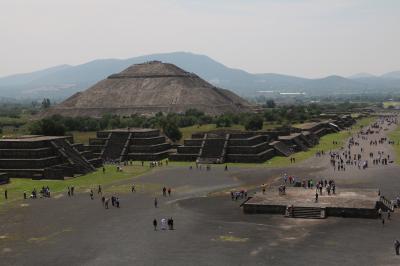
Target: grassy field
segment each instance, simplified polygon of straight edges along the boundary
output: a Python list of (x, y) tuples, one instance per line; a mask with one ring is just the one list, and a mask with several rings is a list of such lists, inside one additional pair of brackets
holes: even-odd
[[(104, 174), (101, 168), (92, 173), (67, 180), (35, 180), (19, 178), (12, 178), (9, 184), (0, 186), (0, 208), (7, 203), (17, 202), (23, 198), (23, 193), (26, 192), (29, 196), (31, 192), (35, 187), (39, 191), (44, 186), (49, 186), (52, 193), (63, 192), (67, 191), (67, 186), (74, 186), (77, 192), (81, 192), (86, 191), (92, 188), (95, 189), (98, 185), (107, 186), (107, 185), (112, 186), (112, 184), (122, 180), (127, 179), (141, 175), (149, 171), (151, 169), (147, 166), (143, 167), (138, 164), (133, 166), (125, 166), (123, 172), (117, 172), (115, 166), (109, 165), (105, 166), (106, 170)], [(3, 199), (4, 191), (6, 188), (8, 192), (8, 199), (6, 203)]]
[(89, 144), (89, 138), (95, 138), (96, 136), (96, 131), (81, 132), (77, 131), (72, 131), (74, 132), (70, 132), (67, 134), (72, 134), (74, 139), (74, 143), (78, 143)]
[(390, 133), (389, 134), (388, 136), (390, 140), (394, 141), (393, 147), (396, 155), (396, 164), (400, 164), (400, 144), (399, 146), (400, 140), (400, 126), (398, 126), (395, 130)]
[(391, 106), (396, 107), (400, 106), (400, 102), (398, 101), (386, 101), (388, 102), (383, 102), (383, 107), (385, 108), (389, 108)]

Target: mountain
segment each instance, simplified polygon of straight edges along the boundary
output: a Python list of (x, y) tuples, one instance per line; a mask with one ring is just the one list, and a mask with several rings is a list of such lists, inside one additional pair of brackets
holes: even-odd
[(382, 75), (381, 77), (383, 78), (390, 79), (400, 79), (400, 71), (393, 71), (395, 72), (390, 72)]
[(400, 72), (393, 72), (378, 76), (362, 73), (347, 78), (338, 76), (329, 76), (324, 78), (312, 79), (272, 73), (254, 74), (238, 69), (230, 68), (204, 55), (182, 52), (155, 54), (125, 59), (101, 59), (75, 66), (63, 65), (39, 71), (0, 78), (0, 97), (20, 98), (35, 98), (39, 99), (45, 97), (61, 100), (86, 89), (101, 80), (111, 75), (122, 71), (131, 65), (156, 60), (173, 64), (190, 72), (195, 73), (205, 80), (218, 87), (229, 89), (242, 96), (251, 96), (260, 95), (259, 91), (290, 92), (303, 92), (309, 95), (318, 95), (374, 93), (378, 88), (380, 92), (390, 92), (400, 90)]
[(376, 77), (376, 76), (369, 73), (361, 72), (362, 73), (358, 73), (348, 77), (350, 79), (366, 78), (372, 78)]

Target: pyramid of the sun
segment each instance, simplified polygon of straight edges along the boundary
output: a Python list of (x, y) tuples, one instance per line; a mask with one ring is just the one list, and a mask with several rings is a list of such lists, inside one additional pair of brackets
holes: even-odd
[(118, 74), (112, 75), (96, 84), (85, 91), (77, 93), (72, 96), (60, 104), (53, 107), (46, 111), (45, 116), (56, 114), (60, 114), (66, 116), (85, 116), (100, 117), (104, 114), (109, 113), (123, 115), (139, 114), (150, 115), (160, 112), (168, 113), (173, 112), (180, 113), (192, 108), (198, 109), (210, 115), (218, 115), (224, 113), (250, 112), (253, 108), (248, 102), (232, 92), (221, 88), (217, 88), (194, 74), (187, 72), (172, 64), (164, 63), (157, 61), (144, 63), (131, 66)]

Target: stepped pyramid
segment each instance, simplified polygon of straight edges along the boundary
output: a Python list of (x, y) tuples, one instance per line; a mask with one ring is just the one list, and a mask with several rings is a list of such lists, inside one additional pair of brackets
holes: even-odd
[(100, 117), (106, 113), (110, 113), (122, 115), (140, 114), (147, 115), (152, 115), (158, 112), (168, 113), (173, 112), (180, 113), (192, 108), (198, 109), (210, 115), (218, 115), (224, 113), (250, 112), (254, 108), (248, 102), (232, 92), (224, 89), (217, 88), (194, 74), (187, 72), (172, 64), (164, 63), (157, 61), (152, 61), (146, 63), (134, 65), (117, 74), (114, 74), (96, 84), (85, 91), (76, 93), (62, 103), (47, 110), (42, 116), (46, 116), (57, 114), (68, 116), (83, 116)]

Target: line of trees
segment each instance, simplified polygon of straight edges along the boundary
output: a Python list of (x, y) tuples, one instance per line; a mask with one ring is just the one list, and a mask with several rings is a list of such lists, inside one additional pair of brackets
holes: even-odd
[(211, 124), (216, 124), (217, 127), (230, 127), (233, 125), (242, 125), (247, 130), (255, 131), (263, 128), (264, 122), (278, 124), (285, 126), (295, 123), (301, 123), (318, 116), (325, 110), (348, 110), (354, 106), (350, 104), (334, 105), (323, 105), (317, 104), (282, 106), (276, 106), (274, 102), (268, 102), (269, 108), (265, 108), (263, 113), (257, 113), (225, 114), (214, 117), (207, 115), (200, 111), (191, 109), (182, 114), (168, 114), (158, 113), (154, 116), (150, 117), (135, 115), (125, 117), (109, 114), (104, 115), (102, 118), (78, 117), (74, 118), (57, 115), (34, 122), (30, 127), (30, 134), (57, 135), (63, 135), (70, 131), (97, 131), (106, 129), (123, 128), (157, 128), (162, 130), (168, 137), (174, 141), (181, 139), (182, 134), (179, 128), (196, 125)]

